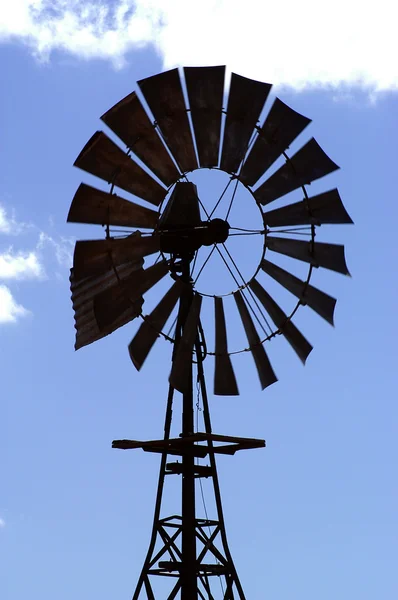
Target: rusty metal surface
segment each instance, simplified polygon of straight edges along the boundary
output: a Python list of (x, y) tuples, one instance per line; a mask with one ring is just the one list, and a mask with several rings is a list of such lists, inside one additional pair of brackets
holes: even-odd
[(300, 240), (279, 238), (268, 236), (266, 240), (266, 245), (268, 249), (311, 264), (316, 267), (321, 267), (347, 275), (349, 274), (344, 255), (344, 246), (340, 245), (317, 242), (305, 241)]
[(168, 186), (170, 185), (180, 177), (179, 172), (152, 124), (135, 92), (134, 91), (106, 112), (101, 118), (108, 126), (160, 180)]
[(257, 371), (259, 376), (261, 387), (263, 389), (276, 382), (277, 378), (272, 367), (255, 327), (252, 319), (250, 315), (244, 299), (240, 291), (234, 292), (234, 297), (245, 331), (251, 352), (253, 356)]
[(250, 283), (250, 287), (265, 308), (274, 323), (292, 347), (304, 365), (307, 358), (313, 348), (311, 344), (306, 339), (275, 301), (266, 291), (257, 280), (253, 279)]
[(240, 175), (240, 179), (247, 185), (253, 186), (258, 180), (274, 162), (289, 146), (311, 121), (311, 120), (295, 111), (280, 100), (276, 98), (270, 110), (255, 142), (242, 168)]
[(123, 189), (157, 206), (160, 204), (166, 194), (166, 189), (158, 183), (145, 171), (137, 164), (110, 139), (102, 131), (97, 131), (87, 143), (73, 165), (100, 178), (110, 184), (114, 184)]
[(153, 311), (145, 319), (142, 323), (136, 334), (129, 345), (129, 351), (130, 357), (137, 370), (140, 370), (154, 344), (159, 336), (159, 332), (162, 330), (171, 314), (181, 294), (182, 282), (176, 281), (160, 301)]
[(201, 295), (194, 293), (190, 308), (176, 354), (173, 360), (169, 381), (173, 388), (183, 393), (189, 393), (191, 390), (190, 386), (191, 380), (190, 374), (192, 369), (192, 354), (193, 346), (197, 335), (202, 299)]
[(218, 165), (219, 148), (225, 72), (225, 66), (216, 66), (214, 67), (184, 67), (184, 72), (193, 126), (200, 167), (213, 167)]
[(82, 183), (76, 192), (70, 207), (67, 222), (81, 223), (130, 227), (155, 228), (158, 218), (158, 213), (150, 209), (143, 207), (118, 196), (110, 193), (99, 190), (86, 184)]
[(286, 289), (294, 295), (332, 325), (334, 325), (334, 311), (336, 303), (336, 299), (330, 296), (324, 292), (301, 280), (289, 272), (269, 261), (264, 259), (261, 264), (262, 270), (274, 279)]
[(327, 224), (352, 224), (353, 222), (346, 210), (342, 202), (337, 188), (329, 191), (322, 193), (299, 202), (264, 213), (265, 223), (271, 227), (276, 227), (290, 225), (299, 225), (312, 224), (316, 225)]
[(139, 81), (138, 83), (148, 105), (162, 133), (166, 143), (178, 165), (182, 171), (189, 171), (198, 167), (189, 123), (178, 69), (173, 69)]
[(126, 238), (118, 239), (109, 239), (80, 241), (76, 242), (73, 261), (74, 271), (77, 278), (88, 277), (105, 272), (113, 266), (117, 266), (129, 260), (133, 261), (159, 251), (160, 238), (157, 236), (151, 236), (141, 237), (140, 232), (136, 232)]
[[(140, 313), (143, 299), (139, 297), (136, 302), (130, 305), (127, 309), (111, 327), (107, 329), (100, 330), (95, 317), (93, 307), (93, 300), (96, 295), (118, 284), (118, 280), (114, 270), (111, 269), (106, 272), (96, 276), (82, 279), (76, 278), (73, 268), (71, 271), (70, 279), (71, 287), (71, 296), (74, 313), (76, 334), (75, 348), (76, 350), (108, 335), (118, 328), (132, 320)], [(134, 272), (138, 272), (142, 270), (143, 260), (132, 262), (118, 267), (118, 274), (121, 279), (128, 277)]]
[(214, 384), (214, 394), (219, 395), (239, 395), (239, 391), (230, 356), (228, 354), (227, 334), (224, 310), (223, 301), (221, 297), (214, 297), (215, 321), (215, 361)]
[(116, 321), (128, 310), (129, 305), (134, 304), (152, 287), (166, 275), (168, 268), (166, 262), (160, 262), (144, 270), (138, 271), (119, 281), (115, 285), (96, 295), (93, 301), (93, 306), (94, 314), (100, 330), (109, 328)]
[(250, 139), (263, 107), (272, 86), (269, 84), (260, 82), (232, 73), (230, 87), (227, 109), (227, 116), (225, 126), (221, 160), (221, 169), (230, 172), (236, 172), (240, 164), (246, 153)]
[(254, 191), (254, 195), (257, 201), (264, 205), (269, 203), (285, 194), (326, 175), (340, 168), (326, 155), (326, 154), (313, 137), (279, 169), (267, 180)]

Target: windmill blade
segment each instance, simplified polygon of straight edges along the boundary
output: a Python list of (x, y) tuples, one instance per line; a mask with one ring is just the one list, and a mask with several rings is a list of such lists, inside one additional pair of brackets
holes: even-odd
[(352, 224), (353, 222), (346, 210), (342, 202), (337, 189), (328, 191), (296, 203), (264, 213), (265, 224), (271, 227), (277, 227), (291, 225), (299, 225), (312, 224), (316, 225), (327, 224)]
[(164, 139), (179, 167), (183, 171), (189, 171), (197, 168), (197, 162), (189, 123), (178, 69), (173, 69), (139, 81), (138, 83), (148, 105), (162, 133)]
[(257, 280), (253, 279), (250, 283), (250, 287), (262, 304), (270, 316), (272, 320), (284, 336), (303, 363), (305, 364), (307, 358), (313, 348), (312, 346), (273, 299), (266, 291)]
[(270, 276), (301, 301), (302, 304), (306, 304), (328, 322), (334, 326), (334, 311), (336, 303), (335, 299), (324, 292), (301, 280), (292, 274), (278, 266), (264, 259), (261, 264), (262, 270)]
[(108, 183), (114, 184), (128, 192), (133, 194), (157, 206), (160, 204), (166, 194), (166, 190), (138, 165), (109, 138), (102, 131), (97, 131), (87, 143), (77, 158), (73, 165), (102, 179)]
[(129, 322), (140, 314), (143, 301), (141, 296), (134, 302), (129, 305), (125, 312), (121, 314), (111, 327), (100, 330), (94, 313), (93, 302), (94, 297), (99, 293), (112, 287), (119, 284), (119, 279), (127, 278), (135, 272), (142, 270), (142, 261), (130, 262), (119, 267), (117, 277), (113, 269), (99, 275), (92, 277), (81, 279), (76, 278), (73, 268), (71, 271), (70, 279), (71, 287), (71, 295), (74, 312), (76, 334), (75, 347), (76, 350), (104, 337), (123, 325)]
[(148, 355), (171, 314), (181, 294), (183, 284), (177, 280), (167, 292), (149, 316), (145, 318), (136, 334), (129, 345), (129, 353), (132, 361), (137, 370), (140, 370)]
[(182, 393), (189, 393), (192, 389), (192, 352), (197, 334), (199, 321), (202, 298), (199, 294), (194, 294), (192, 300), (189, 312), (183, 329), (183, 333), (177, 347), (176, 353), (173, 360), (169, 381), (171, 386)]
[(228, 355), (227, 334), (223, 302), (221, 297), (214, 297), (215, 319), (215, 364), (214, 387), (214, 394), (219, 395), (239, 395), (239, 392), (230, 356)]
[(114, 194), (102, 191), (88, 185), (82, 183), (76, 192), (70, 208), (67, 220), (68, 222), (81, 223), (130, 227), (155, 228), (158, 218), (158, 214), (154, 211), (129, 201)]
[(252, 149), (242, 168), (240, 175), (240, 179), (247, 185), (253, 186), (258, 180), (275, 161), (289, 146), (311, 121), (311, 120), (295, 111), (280, 100), (276, 98), (254, 144)]
[(135, 92), (133, 92), (119, 102), (104, 114), (101, 118), (106, 124), (147, 167), (165, 184), (169, 186), (180, 177), (178, 170), (162, 142)]
[(218, 66), (214, 67), (184, 67), (184, 72), (188, 95), (200, 167), (206, 167), (218, 166), (218, 161), (222, 110), (225, 70), (225, 66)]
[(339, 168), (326, 154), (313, 137), (278, 170), (267, 180), (254, 191), (254, 195), (257, 201), (265, 205), (290, 192), (300, 187), (326, 175), (338, 169)]
[(269, 250), (286, 255), (311, 264), (315, 267), (321, 267), (341, 273), (345, 275), (350, 275), (346, 263), (344, 253), (344, 246), (340, 245), (316, 242), (291, 239), (279, 238), (267, 236), (266, 241), (266, 245)]
[(136, 303), (144, 294), (164, 277), (168, 271), (168, 266), (166, 260), (155, 264), (145, 270), (134, 272), (131, 276), (119, 281), (114, 285), (106, 290), (97, 294), (93, 300), (93, 308), (95, 317), (100, 331), (109, 329), (128, 309), (129, 305)]
[(120, 239), (108, 238), (110, 239), (80, 241), (76, 242), (73, 261), (75, 276), (78, 279), (99, 274), (130, 260), (142, 259), (143, 257), (159, 251), (160, 245), (160, 240), (159, 236), (152, 236), (142, 237), (139, 231), (125, 238)]
[(227, 114), (225, 126), (221, 160), (221, 169), (230, 173), (236, 172), (247, 151), (250, 139), (270, 90), (272, 86), (269, 84), (260, 82), (232, 73), (230, 87), (227, 109)]
[(262, 389), (264, 389), (278, 380), (273, 370), (267, 355), (255, 327), (252, 319), (250, 315), (244, 299), (240, 291), (234, 292), (234, 298), (237, 305), (244, 328), (255, 363), (259, 377)]

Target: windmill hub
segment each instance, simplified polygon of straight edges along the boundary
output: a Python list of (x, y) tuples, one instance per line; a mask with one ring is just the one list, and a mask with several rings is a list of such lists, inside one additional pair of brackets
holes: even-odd
[(162, 252), (179, 255), (193, 252), (198, 250), (203, 246), (209, 246), (227, 241), (229, 233), (229, 226), (228, 222), (222, 219), (216, 218), (209, 221), (200, 222), (198, 225), (189, 227), (183, 226), (176, 226), (174, 227), (170, 224), (169, 228), (159, 230), (160, 238), (160, 248)]

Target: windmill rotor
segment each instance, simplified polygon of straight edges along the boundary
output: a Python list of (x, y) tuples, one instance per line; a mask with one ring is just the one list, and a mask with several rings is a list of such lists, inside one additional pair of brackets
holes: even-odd
[[(95, 133), (76, 159), (74, 165), (111, 185), (109, 192), (82, 183), (75, 194), (67, 221), (105, 226), (105, 239), (76, 242), (71, 280), (77, 332), (76, 348), (91, 343), (138, 316), (144, 320), (129, 346), (130, 357), (137, 368), (141, 368), (158, 335), (174, 342), (173, 332), (167, 335), (163, 328), (177, 305), (183, 286), (172, 285), (155, 308), (144, 316), (144, 293), (168, 274), (176, 281), (181, 277), (181, 263), (184, 258), (192, 263), (202, 249), (209, 248), (231, 268), (233, 287), (230, 292), (212, 295), (200, 292), (190, 280), (193, 291), (214, 304), (215, 346), (207, 351), (215, 357), (215, 393), (238, 393), (230, 355), (250, 350), (263, 388), (276, 380), (263, 343), (282, 333), (301, 361), (305, 361), (312, 347), (293, 323), (292, 318), (300, 305), (306, 305), (332, 324), (335, 300), (310, 283), (314, 268), (319, 267), (348, 275), (343, 245), (315, 241), (316, 231), (320, 225), (352, 223), (337, 190), (333, 189), (310, 196), (306, 186), (338, 169), (313, 137), (293, 154), (287, 150), (310, 123), (310, 119), (298, 113), (276, 97), (261, 124), (260, 119), (272, 85), (248, 79), (233, 73), (225, 95), (225, 67), (185, 67), (182, 72), (175, 69), (138, 81), (139, 93), (133, 92), (105, 113), (101, 119), (128, 148), (124, 151), (102, 131)], [(222, 170), (228, 174), (233, 185), (245, 186), (260, 211), (262, 225), (256, 232), (263, 238), (263, 251), (251, 278), (239, 277), (239, 269), (225, 244), (231, 235), (248, 235), (257, 233), (241, 231), (227, 214), (222, 218), (205, 209), (196, 186), (188, 176), (200, 169)], [(229, 295), (234, 300), (246, 337), (239, 349), (229, 349), (224, 307)], [(276, 282), (296, 298), (294, 306), (285, 312), (268, 292), (266, 278)], [(308, 276), (300, 278), (273, 261), (281, 256), (309, 264)], [(272, 203), (297, 190), (302, 191), (302, 199), (272, 208)], [(153, 275), (153, 267), (143, 268), (153, 255), (162, 262)], [(286, 161), (267, 178), (265, 173), (282, 158)], [(135, 197), (133, 202), (114, 191), (119, 188)], [(261, 316), (266, 314), (267, 328), (259, 327)], [(228, 371), (230, 386), (220, 383)], [(85, 319), (80, 307), (84, 303)]]

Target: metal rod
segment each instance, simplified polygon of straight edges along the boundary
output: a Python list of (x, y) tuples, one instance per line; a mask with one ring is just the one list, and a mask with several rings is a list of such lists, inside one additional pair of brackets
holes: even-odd
[[(229, 568), (239, 596), (240, 600), (245, 600), (244, 592), (237, 574), (229, 548), (227, 539), (221, 499), (221, 495), (218, 478), (213, 442), (210, 437), (208, 441), (208, 453), (211, 469), (212, 467), (212, 479), (217, 512), (220, 529), (220, 533), (223, 544), (225, 555), (229, 563)], [(198, 338), (195, 345), (197, 358), (197, 362), (198, 380), (200, 385), (203, 405), (203, 416), (206, 433), (211, 434), (212, 432), (207, 393), (203, 367), (203, 362)]]
[[(196, 523), (195, 488), (195, 459), (192, 445), (187, 448), (182, 459), (182, 539), (181, 545), (182, 553), (181, 586), (181, 600), (197, 600), (196, 546)], [(193, 364), (191, 360), (189, 377), (190, 381), (189, 392), (183, 394), (182, 437), (190, 437), (194, 432), (194, 412), (193, 389), (193, 379), (192, 374)], [(192, 285), (186, 287), (186, 292), (181, 296), (178, 322), (181, 328), (181, 336), (192, 301), (193, 295)], [(182, 278), (186, 283), (190, 283), (190, 260), (182, 257)]]
[[(164, 483), (166, 470), (167, 456), (166, 450), (162, 455), (159, 473), (158, 485), (155, 506), (152, 533), (148, 550), (144, 564), (133, 596), (133, 600), (138, 600), (142, 586), (146, 580), (156, 542), (157, 532), (157, 522), (159, 521)], [(172, 414), (172, 405), (174, 393), (174, 388), (170, 385), (168, 395), (164, 429), (164, 438), (165, 440), (169, 439), (171, 426)]]

